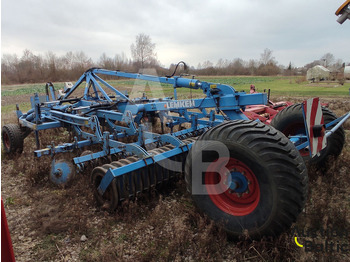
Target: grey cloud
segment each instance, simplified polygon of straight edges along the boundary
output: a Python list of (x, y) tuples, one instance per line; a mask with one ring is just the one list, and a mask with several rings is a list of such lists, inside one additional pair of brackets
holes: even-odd
[(195, 65), (208, 59), (215, 63), (220, 58), (234, 59), (238, 57), (245, 60), (258, 59), (265, 47), (271, 49), (278, 62), (287, 66), (290, 60), (294, 65), (300, 66), (319, 58), (327, 51), (346, 62), (350, 62), (350, 53), (345, 43), (349, 43), (350, 37), (349, 30), (350, 22), (339, 25), (336, 21), (335, 11), (343, 1), (314, 0), (304, 1), (271, 0), (267, 1), (248, 0), (244, 1), (158, 1), (123, 1), (119, 0), (111, 1), (80, 1), (2, 0), (2, 53), (13, 53), (26, 48), (42, 54), (49, 50), (59, 53), (82, 50), (96, 61), (104, 51), (108, 56), (123, 52), (130, 56), (130, 44), (134, 41), (137, 34), (143, 32), (150, 35), (152, 39), (157, 45), (158, 59), (165, 65), (187, 58), (191, 64)]

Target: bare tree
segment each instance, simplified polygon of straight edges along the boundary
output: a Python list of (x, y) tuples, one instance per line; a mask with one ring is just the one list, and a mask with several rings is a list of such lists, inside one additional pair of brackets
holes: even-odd
[(275, 61), (275, 57), (273, 57), (272, 52), (272, 50), (265, 48), (264, 52), (261, 54), (260, 63), (256, 73), (260, 75), (275, 75), (279, 73), (280, 72), (280, 68), (277, 66), (277, 62)]
[(231, 62), (230, 67), (231, 71), (230, 73), (237, 75), (242, 75), (249, 74), (249, 70), (248, 70), (245, 62), (240, 58), (236, 58)]
[(272, 50), (271, 50), (267, 48), (266, 47), (264, 51), (261, 55), (261, 56), (260, 60), (261, 64), (265, 65), (272, 64), (276, 64), (275, 59), (272, 55)]
[(202, 69), (209, 68), (213, 67), (213, 63), (211, 61), (207, 60), (205, 61), (204, 61), (202, 65)]
[(18, 67), (19, 59), (16, 54), (5, 54), (2, 56), (1, 63), (1, 82), (6, 84), (15, 83), (19, 83), (18, 71)]
[(217, 62), (215, 67), (220, 68), (224, 68), (228, 66), (229, 65), (229, 61), (226, 59), (224, 59), (220, 58)]
[(81, 71), (79, 72), (82, 72), (90, 68), (93, 64), (92, 60), (82, 51), (75, 53), (75, 67)]
[(155, 50), (156, 44), (152, 42), (150, 36), (143, 33), (140, 33), (140, 34), (136, 36), (136, 42), (132, 44), (131, 45), (131, 52), (134, 62), (137, 62), (141, 64), (141, 68), (144, 68), (145, 63), (147, 63), (151, 64), (157, 62)]
[(109, 57), (104, 53), (100, 56), (100, 58), (98, 63), (102, 68), (107, 69), (111, 69), (109, 70), (115, 69), (115, 64), (113, 59)]
[(130, 62), (130, 60), (129, 60), (124, 52), (120, 53), (122, 54), (116, 54), (114, 58), (114, 62), (116, 66), (117, 69), (121, 70), (125, 70), (125, 71), (129, 70)]
[(56, 54), (51, 51), (48, 51), (46, 54), (46, 58), (48, 69), (48, 78), (52, 81), (57, 81), (58, 77), (57, 72), (57, 62), (58, 58), (57, 58)]
[(256, 60), (252, 59), (251, 58), (248, 62), (248, 66), (247, 64), (248, 70), (250, 75), (254, 75), (256, 72), (258, 66), (258, 62)]
[(334, 55), (330, 53), (327, 53), (323, 55), (320, 60), (325, 64), (322, 64), (326, 67), (328, 67), (332, 65), (334, 63), (335, 59)]
[(337, 59), (334, 64), (334, 68), (338, 69), (344, 67), (345, 65), (345, 64), (342, 59)]

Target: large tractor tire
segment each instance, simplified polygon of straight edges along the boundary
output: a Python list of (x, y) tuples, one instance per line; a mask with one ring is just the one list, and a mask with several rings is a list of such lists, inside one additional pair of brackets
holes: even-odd
[[(306, 200), (308, 187), (308, 179), (306, 166), (300, 155), (290, 140), (274, 128), (255, 121), (238, 120), (223, 123), (207, 131), (195, 142), (188, 155), (185, 166), (185, 178), (187, 185), (187, 189), (191, 194), (197, 207), (226, 231), (231, 236), (235, 238), (244, 235), (257, 239), (267, 235), (275, 236), (288, 229), (296, 219), (303, 208)], [(222, 147), (226, 147), (228, 155), (223, 157), (215, 151), (218, 143)], [(198, 171), (202, 166), (206, 166), (202, 170)]]
[(2, 127), (2, 140), (5, 152), (9, 154), (14, 154), (18, 153), (19, 154), (23, 152), (24, 138), (22, 131), (19, 125), (17, 124), (8, 124)]
[[(280, 111), (274, 118), (271, 122), (271, 126), (282, 132), (287, 137), (291, 135), (306, 134), (301, 104), (294, 104)], [(320, 166), (325, 164), (326, 160), (329, 156), (338, 157), (341, 152), (345, 142), (345, 135), (344, 130), (341, 126), (337, 131), (327, 138), (327, 146), (320, 153), (320, 154), (311, 159), (310, 155), (308, 150), (304, 149), (299, 151), (301, 155), (305, 161), (311, 164), (315, 164)], [(330, 110), (328, 108), (322, 107), (322, 111), (325, 124), (329, 123), (337, 118), (335, 114)], [(331, 129), (332, 127), (326, 128)]]

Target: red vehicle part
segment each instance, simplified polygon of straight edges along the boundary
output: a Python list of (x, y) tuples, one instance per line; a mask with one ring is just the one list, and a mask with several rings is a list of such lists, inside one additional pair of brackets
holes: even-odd
[(15, 260), (10, 234), (8, 226), (4, 207), (2, 198), (1, 200), (1, 261), (6, 262), (14, 262)]
[(245, 111), (243, 112), (250, 120), (254, 120), (258, 119), (262, 122), (266, 124), (270, 124), (271, 120), (276, 116), (278, 112), (294, 103), (286, 101), (274, 103), (270, 101), (269, 100), (269, 105), (259, 105), (247, 106)]
[(234, 216), (243, 216), (252, 213), (258, 205), (260, 198), (260, 190), (258, 182), (254, 172), (243, 162), (234, 158), (221, 158), (211, 164), (210, 170), (217, 170), (218, 171), (222, 169), (232, 171), (227, 175), (231, 177), (228, 179), (220, 178), (219, 174), (223, 172), (207, 172), (205, 175), (205, 183), (207, 187), (207, 190), (211, 199), (216, 206), (224, 212)]

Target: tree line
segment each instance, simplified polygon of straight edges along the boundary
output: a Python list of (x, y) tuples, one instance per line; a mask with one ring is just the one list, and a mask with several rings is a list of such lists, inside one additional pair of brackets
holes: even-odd
[[(174, 70), (176, 64), (172, 64), (167, 68), (162, 66), (158, 59), (155, 51), (156, 45), (149, 36), (142, 33), (136, 36), (135, 42), (130, 46), (132, 58), (128, 58), (125, 53), (117, 54), (113, 57), (108, 57), (104, 52), (97, 61), (94, 61), (83, 52), (68, 52), (64, 55), (60, 56), (52, 52), (37, 55), (26, 48), (20, 58), (15, 54), (3, 54), (1, 64), (1, 84), (13, 84), (30, 83), (52, 81), (74, 81), (78, 79), (84, 71), (92, 67), (96, 67), (113, 70), (118, 70), (132, 72), (137, 72), (141, 69), (151, 67), (156, 69), (159, 75), (166, 75)], [(307, 69), (317, 64), (326, 66), (334, 70), (337, 70), (346, 65), (340, 59), (336, 60), (332, 54), (328, 53), (323, 56), (318, 60), (313, 61), (302, 68), (294, 68), (291, 62), (287, 67), (279, 65), (273, 56), (273, 51), (267, 48), (261, 54), (259, 59), (246, 61), (240, 58), (235, 58), (231, 60), (221, 58), (215, 64), (210, 61), (205, 61), (195, 66), (189, 65), (188, 73), (198, 75), (260, 75), (264, 76), (281, 74), (290, 75), (305, 74)]]
[(48, 52), (42, 56), (42, 54), (36, 55), (30, 50), (24, 50), (23, 54), (20, 58), (15, 54), (5, 54), (2, 56), (1, 67), (1, 80), (2, 84), (29, 83), (52, 81), (71, 81), (76, 80), (81, 76), (83, 72), (92, 67), (101, 67), (110, 69), (121, 68), (125, 70), (131, 69), (132, 63), (123, 53), (112, 58), (108, 57), (104, 54), (102, 54), (98, 62), (96, 63), (83, 52), (68, 52), (64, 55), (58, 56), (52, 52)]

